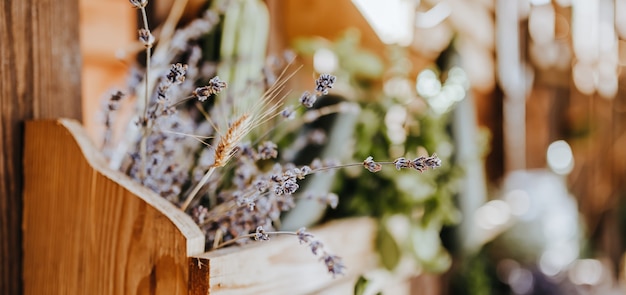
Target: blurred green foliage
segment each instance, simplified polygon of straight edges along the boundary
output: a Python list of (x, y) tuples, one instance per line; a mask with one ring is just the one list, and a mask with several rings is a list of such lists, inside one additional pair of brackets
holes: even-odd
[[(375, 161), (391, 161), (399, 157), (413, 158), (437, 153), (443, 164), (440, 168), (422, 173), (415, 171), (397, 171), (393, 165), (386, 165), (379, 173), (371, 173), (361, 167), (354, 167), (340, 171), (335, 179), (333, 191), (340, 196), (339, 208), (327, 212), (326, 219), (332, 219), (350, 216), (372, 216), (381, 221), (377, 243), (384, 267), (394, 269), (403, 257), (411, 257), (423, 268), (431, 272), (444, 272), (450, 267), (451, 259), (441, 242), (440, 233), (443, 226), (459, 222), (459, 213), (454, 204), (454, 197), (457, 190), (457, 181), (462, 175), (461, 169), (454, 161), (454, 149), (450, 132), (451, 112), (437, 113), (429, 109), (427, 101), (416, 94), (414, 77), (409, 77), (410, 65), (403, 48), (390, 47), (386, 58), (380, 57), (360, 47), (358, 31), (349, 30), (336, 40), (332, 41), (318, 38), (300, 38), (294, 44), (294, 48), (302, 56), (312, 56), (319, 49), (329, 49), (337, 56), (338, 66), (335, 74), (351, 88), (345, 99), (359, 104), (361, 108), (355, 127), (354, 139), (350, 147), (353, 153), (352, 161), (359, 162), (371, 155)], [(409, 92), (401, 92), (385, 89), (385, 83), (392, 79), (410, 83)], [(400, 131), (387, 121), (394, 121), (395, 111), (404, 116)], [(387, 220), (398, 215), (405, 225), (401, 230)], [(398, 132), (403, 133), (398, 141)]]

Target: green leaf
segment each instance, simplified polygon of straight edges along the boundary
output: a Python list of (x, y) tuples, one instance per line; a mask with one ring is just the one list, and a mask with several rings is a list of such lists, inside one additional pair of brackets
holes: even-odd
[(360, 276), (355, 284), (354, 289), (354, 295), (360, 295), (364, 294), (365, 291), (369, 282), (370, 281), (365, 278), (366, 277)]
[(398, 245), (393, 237), (389, 232), (383, 224), (379, 225), (379, 229), (376, 242), (379, 253), (381, 258), (381, 262), (385, 268), (389, 270), (393, 270), (399, 263), (401, 254), (400, 249)]

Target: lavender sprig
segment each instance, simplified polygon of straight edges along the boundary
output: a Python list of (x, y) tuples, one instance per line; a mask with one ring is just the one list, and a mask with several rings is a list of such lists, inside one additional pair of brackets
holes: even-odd
[(343, 263), (342, 258), (329, 252), (321, 241), (315, 238), (315, 236), (309, 232), (303, 227), (294, 232), (288, 231), (265, 231), (262, 226), (258, 226), (254, 232), (249, 234), (240, 236), (234, 239), (223, 242), (215, 247), (217, 249), (233, 244), (242, 239), (253, 239), (256, 241), (266, 241), (270, 240), (270, 235), (295, 235), (297, 238), (300, 244), (304, 244), (308, 246), (314, 256), (320, 257), (319, 259), (325, 266), (328, 272), (333, 275), (333, 278), (339, 275), (345, 275), (345, 271), (346, 267)]

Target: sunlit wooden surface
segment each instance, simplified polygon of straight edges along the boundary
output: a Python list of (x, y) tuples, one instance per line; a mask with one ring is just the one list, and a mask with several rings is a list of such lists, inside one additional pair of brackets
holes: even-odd
[(110, 170), (101, 154), (93, 145), (81, 125), (73, 120), (27, 122), (26, 130), (25, 158), (24, 175), (25, 179), (23, 228), (24, 232), (24, 294), (142, 294), (188, 294), (188, 256), (201, 253), (204, 249), (204, 236), (191, 218), (164, 199), (131, 180), (119, 172)]

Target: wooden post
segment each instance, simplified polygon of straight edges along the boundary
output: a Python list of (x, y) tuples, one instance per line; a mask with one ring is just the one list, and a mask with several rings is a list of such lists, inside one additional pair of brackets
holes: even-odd
[(24, 120), (36, 118), (50, 118), (65, 117), (81, 119), (80, 86), (81, 60), (78, 39), (78, 0), (5, 0), (0, 3), (0, 129), (2, 133), (0, 137), (0, 234), (0, 294), (22, 294), (22, 235), (21, 231), (22, 213), (22, 165)]

